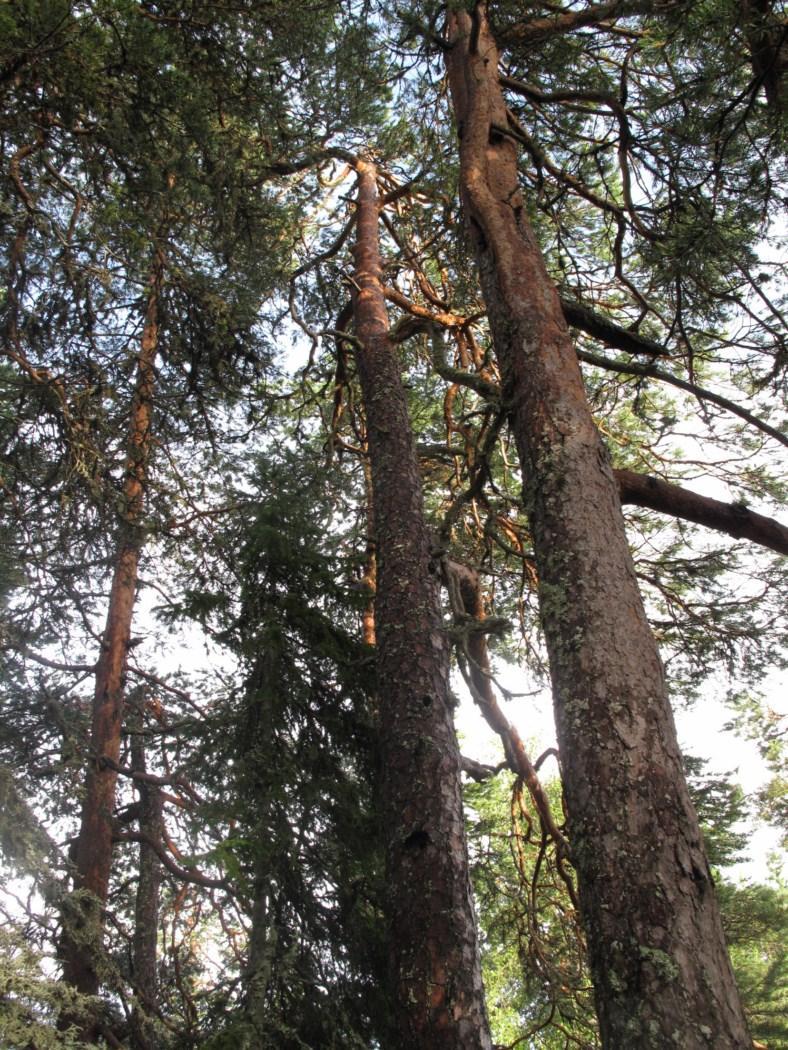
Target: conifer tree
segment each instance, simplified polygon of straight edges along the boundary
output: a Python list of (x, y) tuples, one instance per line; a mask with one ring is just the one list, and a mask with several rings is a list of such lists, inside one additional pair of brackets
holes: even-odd
[[(23, 920), (51, 948), (51, 907), (75, 917), (61, 942), (68, 981), (105, 1001), (50, 989), (37, 1016), (73, 1018), (82, 1036), (147, 1050), (150, 1045), (489, 1045), (468, 880), (458, 773), (490, 774), (455, 747), (449, 685), (451, 657), (504, 742), (505, 761), (530, 795), (541, 864), (574, 910), (577, 880), (603, 1045), (743, 1045), (747, 1041), (669, 710), (708, 687), (740, 693), (784, 663), (780, 563), (788, 533), (768, 512), (786, 493), (777, 471), (784, 444), (785, 340), (781, 263), (770, 255), (785, 174), (784, 29), (776, 4), (715, 2), (405, 5), (393, 13), (373, 5), (108, 3), (11, 3), (0, 15), (3, 302), (0, 384), (0, 569), (4, 781), (35, 843), (46, 843), (48, 917)], [(494, 648), (553, 683), (568, 818), (540, 784), (536, 764), (496, 703)], [(555, 960), (521, 954), (538, 1006), (574, 1012), (570, 1037), (593, 1038), (580, 966), (570, 995), (559, 988), (565, 941), (546, 932)], [(157, 672), (167, 632), (188, 623), (225, 652), (202, 677)], [(159, 596), (159, 619), (136, 630), (132, 617), (140, 590)], [(75, 843), (77, 893), (66, 898), (65, 849)], [(481, 927), (502, 915), (488, 882)], [(40, 854), (3, 831), (20, 862)], [(31, 988), (27, 955), (14, 988)]]

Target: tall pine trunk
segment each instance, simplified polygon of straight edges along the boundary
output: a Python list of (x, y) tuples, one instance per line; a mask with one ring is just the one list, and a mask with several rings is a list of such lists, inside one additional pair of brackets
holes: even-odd
[(459, 766), (449, 683), (449, 649), (440, 614), (438, 567), (431, 561), (429, 537), (425, 526), (420, 474), (398, 361), (390, 339), (383, 291), (378, 228), (380, 207), (373, 164), (359, 160), (354, 306), (357, 363), (366, 415), (373, 490), (375, 545), (378, 560), (375, 605), (381, 746), (383, 751), (382, 796), (384, 830), (387, 837), (388, 931), (398, 1045), (409, 1050), (480, 1050), (491, 1046), (483, 994), (465, 837)]
[[(99, 963), (103, 930), (103, 909), (107, 901), (112, 860), (113, 821), (124, 702), (125, 680), (140, 557), (143, 543), (141, 524), (151, 447), (151, 422), (159, 328), (159, 307), (163, 262), (158, 254), (151, 276), (136, 371), (136, 379), (129, 420), (119, 536), (100, 655), (96, 667), (89, 759), (81, 817), (74, 859), (74, 889), (81, 892), (77, 908), (71, 907), (65, 921), (61, 947), (64, 979), (82, 993), (96, 995), (101, 982)], [(86, 1038), (96, 1033), (85, 1031)]]
[(540, 578), (540, 609), (550, 660), (573, 860), (576, 867), (603, 1044), (611, 1050), (681, 1047), (685, 1050), (738, 1050), (750, 1044), (723, 937), (712, 881), (693, 807), (689, 799), (659, 655), (643, 610), (609, 458), (591, 417), (576, 357), (557, 296), (525, 213), (518, 181), (516, 149), (507, 132), (507, 115), (498, 80), (498, 56), (482, 4), (472, 13), (450, 12), (447, 66), (460, 139), (462, 204), (476, 257), (523, 474), (524, 495)]

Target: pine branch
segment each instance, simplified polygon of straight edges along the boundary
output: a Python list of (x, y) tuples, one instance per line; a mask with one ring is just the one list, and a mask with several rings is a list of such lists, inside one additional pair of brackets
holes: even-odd
[(567, 10), (556, 15), (520, 21), (496, 32), (496, 39), (499, 45), (503, 47), (541, 42), (549, 38), (602, 22), (610, 18), (650, 12), (654, 10), (654, 3), (622, 0), (609, 0), (609, 2), (593, 5), (581, 10)]
[(738, 404), (712, 391), (658, 369), (652, 365), (644, 365), (632, 362), (613, 361), (585, 351), (578, 350), (577, 355), (581, 360), (600, 368), (625, 374), (654, 378), (689, 392), (701, 400), (711, 402), (736, 415), (782, 444), (788, 446), (788, 437), (774, 427), (760, 419)]
[(568, 324), (624, 352), (634, 354), (646, 354), (652, 357), (661, 357), (668, 356), (670, 352), (664, 345), (614, 323), (607, 318), (576, 301), (562, 296), (561, 303), (563, 312)]
[(122, 832), (114, 831), (113, 836), (113, 841), (135, 842), (145, 844), (154, 851), (161, 862), (168, 871), (182, 881), (209, 888), (221, 889), (229, 892), (228, 883), (223, 879), (217, 879), (207, 876), (195, 868), (189, 868), (181, 867), (164, 848), (161, 843), (140, 832)]
[(622, 503), (643, 507), (700, 524), (738, 539), (746, 539), (784, 555), (788, 555), (788, 528), (776, 520), (756, 513), (741, 504), (729, 503), (706, 497), (652, 476), (616, 469), (614, 473), (619, 486)]

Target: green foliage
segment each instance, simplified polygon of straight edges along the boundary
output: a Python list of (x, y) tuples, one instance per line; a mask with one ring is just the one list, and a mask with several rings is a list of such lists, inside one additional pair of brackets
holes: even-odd
[[(165, 783), (168, 829), (184, 868), (225, 881), (209, 891), (167, 873), (162, 888), (158, 1007), (178, 1048), (383, 1046), (388, 1024), (381, 921), (382, 863), (374, 787), (378, 769), (372, 656), (357, 640), (364, 593), (364, 426), (349, 349), (324, 338), (300, 377), (283, 380), (298, 317), (317, 330), (331, 329), (349, 299), (352, 177), (331, 150), (371, 150), (381, 163), (388, 201), (383, 245), (386, 282), (425, 310), (454, 312), (445, 348), (453, 366), (500, 386), (457, 196), (457, 150), (440, 57), (441, 7), (431, 2), (393, 13), (373, 3), (136, 0), (33, 0), (0, 4), (0, 242), (2, 246), (0, 409), (0, 789), (5, 805), (4, 850), (28, 870), (73, 831), (89, 749), (87, 710), (119, 523), (129, 407), (153, 260), (163, 260), (153, 462), (147, 482), (141, 597), (162, 603), (160, 618), (135, 628), (129, 679), (144, 685), (143, 737), (152, 769)], [(517, 34), (525, 19), (555, 16), (555, 5), (492, 4), (508, 75), (526, 85), (507, 98), (522, 131), (522, 183), (529, 213), (560, 291), (665, 346), (660, 371), (722, 390), (778, 423), (786, 364), (778, 252), (765, 238), (784, 191), (784, 125), (758, 84), (740, 3), (653, 4), (651, 11), (567, 33)], [(505, 777), (468, 790), (489, 1002), (498, 1040), (547, 1047), (597, 1043), (581, 937), (568, 889), (519, 787)], [(533, 563), (515, 454), (497, 401), (437, 376), (428, 339), (406, 308), (391, 307), (432, 523), (458, 554), (483, 569), (492, 611), (521, 626), (508, 648), (543, 672)], [(777, 564), (640, 511), (629, 514), (637, 570), (677, 697), (690, 698), (721, 668), (744, 690), (781, 662), (785, 605)], [(763, 432), (730, 426), (720, 406), (669, 392), (662, 380), (586, 368), (587, 390), (617, 465), (693, 483), (707, 473), (767, 511), (786, 495)], [(785, 1043), (784, 889), (721, 886), (732, 952), (757, 1037)], [(53, 1020), (78, 1006), (16, 935), (6, 933), (2, 1038), (8, 1045), (71, 1046)], [(742, 791), (689, 765), (711, 860), (722, 871), (743, 852)], [(112, 993), (131, 1012), (130, 946), (138, 845), (118, 840), (110, 901)], [(757, 739), (774, 776), (756, 801), (772, 822), (786, 824), (783, 728), (769, 706), (740, 694), (736, 724)], [(209, 673), (175, 672), (165, 633), (187, 626), (214, 643)], [(135, 827), (138, 794), (122, 774), (116, 814), (121, 835)], [(130, 725), (121, 760), (131, 762)]]
[(708, 860), (712, 868), (725, 868), (741, 860), (748, 841), (748, 834), (742, 828), (750, 813), (750, 807), (740, 785), (733, 783), (726, 776), (712, 777), (704, 774), (704, 768), (708, 763), (703, 760), (684, 755), (684, 763), (691, 795), (699, 818)]
[[(579, 917), (560, 871), (572, 879), (564, 861), (561, 868), (540, 830), (539, 821), (522, 783), (506, 772), (486, 782), (466, 786), (466, 798), (471, 814), (469, 832), (473, 878), (482, 934), (482, 963), (493, 1037), (505, 1046), (517, 1042), (550, 1050), (577, 1043), (585, 1047), (599, 1046), (592, 996)], [(554, 811), (560, 804), (560, 788), (554, 780), (546, 786)]]
[(785, 728), (786, 716), (773, 706), (767, 699), (756, 694), (740, 693), (730, 698), (729, 703), (735, 713), (729, 727), (742, 731), (755, 742), (771, 776), (755, 798), (762, 818), (782, 831), (782, 844), (784, 848), (788, 845), (788, 804), (786, 793), (788, 782), (788, 747)]
[(753, 1036), (775, 1050), (788, 1046), (788, 920), (788, 892), (784, 884), (735, 885), (723, 881), (718, 887), (725, 930), (734, 970)]
[[(239, 601), (221, 603), (216, 596), (217, 566), (211, 569), (212, 592), (193, 586), (186, 605), (190, 614), (209, 622), (239, 659), (243, 684), (198, 734), (193, 762), (207, 774), (215, 800), (204, 816), (213, 825), (234, 828), (202, 861), (219, 862), (240, 898), (246, 902), (251, 926), (244, 974), (246, 997), (231, 1003), (220, 993), (209, 998), (200, 1027), (205, 1049), (226, 1046), (364, 1046), (385, 1027), (380, 930), (381, 861), (373, 792), (375, 756), (370, 658), (356, 631), (359, 598), (348, 587), (353, 537), (340, 524), (329, 534), (323, 524), (337, 514), (333, 478), (299, 454), (272, 446), (249, 477), (243, 514), (225, 524), (226, 562), (220, 595), (237, 595)], [(187, 564), (188, 575), (195, 583), (195, 567)]]
[(4, 863), (10, 865), (19, 875), (40, 879), (52, 889), (53, 877), (51, 867), (56, 851), (55, 845), (34, 815), (15, 783), (12, 771), (6, 765), (0, 765), (0, 850)]
[(56, 1019), (63, 1012), (74, 1018), (90, 1012), (95, 1004), (87, 997), (82, 996), (71, 987), (47, 975), (43, 964), (52, 960), (46, 960), (32, 947), (22, 931), (3, 924), (0, 929), (0, 1045), (9, 1050), (20, 1050), (33, 1046), (38, 1050), (74, 1050), (83, 1045), (75, 1028), (60, 1032), (55, 1026)]

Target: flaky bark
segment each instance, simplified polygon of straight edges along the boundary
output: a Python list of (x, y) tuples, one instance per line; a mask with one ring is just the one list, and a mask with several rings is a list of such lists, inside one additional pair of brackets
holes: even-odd
[(112, 858), (112, 824), (120, 750), (125, 678), (142, 542), (140, 527), (151, 447), (151, 421), (159, 324), (159, 300), (163, 261), (157, 258), (150, 286), (137, 363), (136, 383), (131, 408), (122, 499), (120, 534), (101, 649), (96, 668), (89, 759), (79, 833), (74, 858), (74, 889), (87, 892), (65, 925), (61, 948), (65, 980), (83, 993), (96, 995), (100, 981), (97, 966), (101, 948), (100, 939), (103, 922), (101, 911), (107, 899)]
[(357, 362), (367, 422), (378, 564), (376, 603), (378, 694), (381, 742), (385, 757), (382, 774), (383, 822), (387, 838), (388, 934), (398, 1044), (407, 1050), (491, 1047), (483, 996), (474, 913), (471, 898), (460, 784), (460, 759), (454, 730), (449, 682), (449, 648), (440, 613), (437, 565), (431, 561), (429, 540), (424, 521), (421, 480), (398, 362), (389, 337), (378, 243), (379, 203), (374, 165), (359, 160), (354, 305)]
[(365, 643), (371, 646), (376, 645), (375, 604), (375, 596), (377, 585), (377, 558), (375, 536), (375, 516), (373, 494), (373, 486), (371, 469), (368, 457), (363, 463), (365, 485), (366, 503), (366, 556), (362, 582), (368, 597), (362, 615), (362, 636)]
[(727, 955), (709, 869), (686, 784), (658, 652), (646, 620), (625, 535), (616, 482), (587, 403), (575, 353), (559, 301), (523, 209), (514, 141), (494, 129), (508, 126), (498, 80), (498, 57), (482, 5), (471, 15), (461, 11), (449, 13), (448, 71), (460, 138), (462, 200), (480, 274), (524, 478), (524, 495), (540, 578), (540, 609), (550, 660), (573, 860), (576, 867), (603, 1044), (612, 1050), (681, 1047), (685, 1050), (739, 1050), (750, 1043)]

